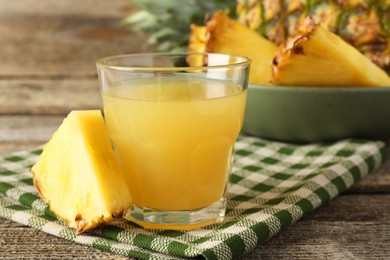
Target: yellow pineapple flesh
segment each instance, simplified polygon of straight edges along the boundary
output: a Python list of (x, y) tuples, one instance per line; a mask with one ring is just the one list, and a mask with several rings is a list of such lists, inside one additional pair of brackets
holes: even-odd
[(249, 82), (259, 84), (269, 84), (271, 76), (271, 63), (276, 51), (276, 45), (268, 40), (264, 38), (257, 33), (242, 25), (238, 22), (229, 18), (224, 12), (220, 11), (214, 14), (211, 20), (207, 21), (206, 44), (206, 51), (214, 53), (223, 53), (248, 57), (252, 60)]
[(190, 27), (189, 43), (188, 47), (188, 51), (191, 52), (204, 52), (206, 48), (206, 28), (205, 26), (193, 25), (193, 23)]
[(352, 46), (333, 33), (321, 26), (314, 24), (312, 19), (309, 17), (304, 20), (296, 34), (289, 37), (285, 44), (280, 46), (273, 61), (273, 79), (272, 83), (276, 85), (288, 85), (292, 86), (297, 85), (324, 86), (351, 86), (355, 87), (372, 86), (390, 86), (390, 78), (385, 72)]
[(54, 134), (52, 138), (45, 146), (37, 162), (31, 169), (34, 184), (44, 201), (48, 203), (51, 211), (66, 221), (70, 227), (74, 228), (78, 232), (83, 232), (110, 221), (113, 217), (120, 216), (131, 206), (132, 202), (128, 188), (123, 175), (120, 169), (106, 131), (104, 120), (99, 110), (91, 110), (89, 111), (72, 111)]
[[(206, 27), (204, 26), (192, 25), (190, 27), (190, 31), (188, 47), (188, 52), (193, 53), (204, 53), (206, 49)], [(187, 61), (190, 65), (191, 66), (196, 67), (200, 67), (204, 65), (204, 56), (202, 55), (189, 55), (188, 61)]]

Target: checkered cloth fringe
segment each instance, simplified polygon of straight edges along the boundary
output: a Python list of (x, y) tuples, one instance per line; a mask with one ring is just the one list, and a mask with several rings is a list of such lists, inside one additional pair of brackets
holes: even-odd
[(65, 223), (50, 212), (46, 205), (39, 197), (33, 185), (29, 169), (41, 153), (41, 149), (20, 152), (0, 158), (0, 217), (12, 220), (53, 235), (85, 245), (140, 259), (179, 259), (195, 257), (203, 257), (207, 259), (233, 259), (251, 250), (300, 218), (344, 191), (384, 162), (386, 154), (386, 148), (384, 142), (351, 139), (334, 142), (304, 145), (294, 145), (241, 136), (236, 143), (235, 158), (232, 171), (231, 183), (228, 194), (228, 208), (225, 222), (190, 231), (146, 230), (121, 218), (87, 233), (76, 235), (75, 231), (67, 227)]

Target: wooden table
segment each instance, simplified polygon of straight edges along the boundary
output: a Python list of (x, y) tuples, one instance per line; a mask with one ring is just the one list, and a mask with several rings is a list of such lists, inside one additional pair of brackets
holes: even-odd
[[(144, 44), (146, 37), (130, 32), (120, 24), (121, 19), (134, 11), (129, 0), (102, 1), (92, 0), (71, 0), (63, 1), (41, 0), (20, 0), (16, 1), (0, 0), (0, 155), (5, 155), (13, 151), (35, 147), (47, 141), (69, 111), (75, 109), (94, 109), (102, 107), (94, 63), (97, 58), (117, 54), (149, 51)], [(241, 259), (390, 259), (390, 159), (382, 168), (362, 180), (348, 191), (297, 222), (281, 233), (245, 256)], [(24, 259), (28, 258), (51, 259), (69, 258), (84, 259), (126, 259), (126, 257), (104, 252), (67, 241), (4, 219), (0, 219), (0, 259)]]

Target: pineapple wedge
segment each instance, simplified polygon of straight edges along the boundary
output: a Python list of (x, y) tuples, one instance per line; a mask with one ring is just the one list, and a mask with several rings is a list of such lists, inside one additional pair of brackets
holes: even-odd
[(72, 111), (54, 134), (52, 138), (46, 145), (38, 161), (31, 169), (34, 184), (44, 201), (48, 203), (51, 210), (58, 216), (64, 219), (70, 227), (81, 233), (111, 220), (116, 216), (120, 216), (131, 206), (132, 202), (128, 188), (115, 156), (106, 131), (103, 118), (99, 109), (89, 111)]
[(271, 77), (271, 63), (276, 51), (276, 45), (261, 36), (257, 33), (242, 25), (238, 22), (229, 18), (224, 12), (220, 11), (214, 14), (211, 20), (207, 22), (206, 43), (206, 51), (214, 53), (223, 53), (249, 57), (252, 61), (249, 82), (257, 84), (269, 84)]
[(289, 37), (286, 43), (280, 46), (273, 61), (273, 78), (272, 83), (276, 85), (286, 85), (295, 86), (299, 85), (322, 86), (350, 86), (354, 87), (373, 86), (390, 86), (390, 78), (385, 72), (352, 46), (333, 33), (321, 26), (315, 24), (311, 18), (307, 17), (299, 29), (297, 34)]

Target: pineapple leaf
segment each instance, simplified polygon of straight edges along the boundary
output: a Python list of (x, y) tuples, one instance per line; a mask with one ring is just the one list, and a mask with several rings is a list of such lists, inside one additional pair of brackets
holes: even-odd
[(152, 19), (156, 18), (154, 17), (148, 12), (144, 10), (140, 10), (142, 11), (139, 11), (130, 16), (126, 17), (122, 22), (124, 24), (136, 24), (148, 19)]
[(190, 24), (203, 24), (206, 15), (210, 15), (219, 10), (229, 10), (231, 15), (235, 14), (234, 10), (236, 5), (236, 0), (212, 0), (208, 1), (196, 0), (189, 0), (185, 1), (177, 0), (168, 0), (164, 1), (158, 0), (133, 0), (133, 4), (138, 8), (138, 11), (127, 17), (122, 22), (123, 24), (130, 25), (132, 29), (138, 32), (151, 32), (148, 40), (148, 44), (157, 46), (157, 50), (169, 51), (178, 50), (183, 50), (188, 43), (189, 27)]

